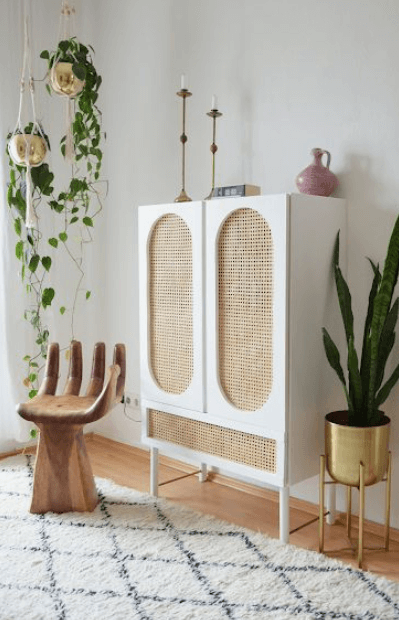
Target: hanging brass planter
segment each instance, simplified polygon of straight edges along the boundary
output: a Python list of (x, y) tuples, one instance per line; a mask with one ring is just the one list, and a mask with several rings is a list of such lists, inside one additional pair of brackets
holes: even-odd
[(382, 480), (387, 471), (389, 456), (390, 419), (382, 413), (381, 425), (368, 427), (356, 427), (348, 425), (348, 415), (346, 411), (335, 411), (325, 416), (325, 441), (326, 463), (327, 470), (333, 480), (344, 485), (359, 487), (360, 483), (359, 463), (364, 464), (364, 486), (372, 485)]
[(14, 134), (11, 138), (8, 144), (8, 151), (11, 158), (15, 164), (22, 166), (29, 164), (33, 168), (42, 164), (47, 152), (47, 145), (42, 136), (34, 134)]
[(73, 98), (77, 96), (82, 90), (84, 88), (85, 82), (77, 78), (73, 72), (72, 67), (72, 63), (68, 62), (57, 62), (52, 68), (50, 74), (50, 80), (53, 90), (58, 94)]

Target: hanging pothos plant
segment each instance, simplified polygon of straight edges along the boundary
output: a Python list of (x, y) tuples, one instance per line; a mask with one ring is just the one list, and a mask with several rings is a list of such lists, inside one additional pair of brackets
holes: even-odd
[[(76, 305), (81, 294), (88, 300), (92, 292), (82, 285), (85, 273), (84, 258), (84, 246), (92, 241), (92, 232), (95, 218), (102, 209), (102, 197), (100, 176), (102, 161), (101, 138), (101, 113), (96, 103), (101, 80), (94, 67), (90, 51), (75, 38), (60, 41), (55, 52), (43, 51), (40, 56), (48, 61), (50, 83), (46, 87), (51, 95), (52, 90), (69, 98), (68, 105), (72, 106), (71, 124), (60, 142), (61, 154), (71, 162), (71, 177), (68, 187), (58, 194), (54, 194), (54, 175), (46, 162), (31, 169), (31, 173), (34, 211), (38, 217), (36, 225), (28, 228), (25, 223), (26, 207), (26, 169), (9, 158), (10, 173), (8, 191), (8, 203), (14, 222), (14, 229), (18, 239), (15, 248), (16, 257), (21, 263), (20, 274), (28, 295), (28, 304), (23, 316), (35, 330), (37, 350), (23, 357), (27, 364), (27, 373), (24, 380), (31, 398), (37, 394), (38, 374), (44, 364), (50, 333), (46, 323), (45, 312), (48, 307), (57, 304), (57, 311), (62, 315), (69, 313), (71, 320), (71, 338), (74, 339), (74, 320)], [(72, 303), (69, 308), (63, 297), (63, 293), (56, 290), (52, 277), (52, 270), (61, 250), (65, 251), (77, 270), (77, 281)], [(54, 73), (60, 63), (71, 63), (75, 93), (71, 94), (60, 92), (54, 79)], [(40, 227), (40, 219), (45, 218), (47, 208), (59, 215), (57, 233), (46, 239)], [(24, 134), (32, 133), (33, 123), (24, 128)], [(68, 138), (71, 142), (72, 152), (68, 155)], [(50, 144), (46, 135), (48, 149)]]

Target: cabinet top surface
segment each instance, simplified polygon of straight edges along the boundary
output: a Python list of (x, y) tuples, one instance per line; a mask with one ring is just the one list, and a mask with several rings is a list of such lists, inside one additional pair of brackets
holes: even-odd
[(289, 202), (294, 201), (299, 203), (304, 202), (310, 203), (315, 202), (331, 203), (331, 205), (337, 204), (341, 204), (346, 201), (342, 198), (317, 196), (298, 193), (281, 193), (277, 194), (266, 194), (251, 196), (220, 197), (209, 200), (200, 200), (181, 203), (171, 202), (143, 205), (139, 205), (138, 208), (158, 208), (167, 206), (174, 210), (178, 211), (182, 209), (193, 208), (202, 205), (215, 203), (221, 204), (234, 203), (238, 204), (244, 202), (255, 204), (268, 198), (272, 199), (281, 198), (282, 202)]

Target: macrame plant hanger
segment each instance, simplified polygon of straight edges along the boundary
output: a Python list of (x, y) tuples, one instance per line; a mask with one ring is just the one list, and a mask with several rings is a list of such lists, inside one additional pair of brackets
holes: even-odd
[[(47, 142), (41, 126), (37, 118), (34, 81), (32, 73), (32, 58), (29, 32), (30, 28), (30, 22), (27, 4), (27, 0), (25, 0), (24, 7), (24, 47), (20, 86), (20, 94), (18, 120), (15, 127), (8, 144), (8, 148), (10, 156), (17, 165), (26, 167), (26, 216), (25, 223), (27, 228), (35, 228), (37, 225), (37, 217), (33, 201), (33, 187), (31, 173), (31, 168), (42, 164), (47, 152)], [(22, 119), (24, 99), (26, 94), (27, 84), (29, 89), (32, 114), (32, 125), (30, 133), (24, 133), (24, 128)]]
[[(59, 82), (56, 74), (57, 70), (57, 66), (62, 60), (62, 51), (58, 48), (59, 50), (50, 73), (50, 77), (53, 90), (58, 94), (64, 98), (65, 104), (65, 159), (72, 164), (75, 155), (74, 148), (74, 144), (72, 130), (72, 124), (74, 116), (74, 97), (79, 93), (73, 90), (70, 93), (70, 87), (64, 88)], [(65, 0), (61, 1), (61, 8), (58, 41), (71, 39), (71, 32), (75, 32), (75, 10), (74, 5)], [(74, 81), (79, 83), (79, 80)], [(73, 59), (77, 62), (76, 58)]]

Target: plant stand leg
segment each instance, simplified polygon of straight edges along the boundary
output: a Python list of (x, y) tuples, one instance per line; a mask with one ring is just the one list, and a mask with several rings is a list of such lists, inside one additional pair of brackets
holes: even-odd
[(351, 528), (352, 498), (352, 490), (351, 486), (347, 486), (347, 519), (346, 523), (347, 527), (347, 535), (349, 539), (351, 535)]
[(279, 519), (280, 541), (287, 543), (289, 542), (289, 487), (285, 486), (279, 489)]
[(319, 552), (322, 553), (324, 549), (324, 494), (325, 484), (324, 486), (325, 478), (325, 463), (326, 459), (325, 455), (320, 455), (320, 463), (319, 486)]
[(150, 495), (154, 497), (158, 497), (158, 448), (152, 447), (150, 450)]
[(327, 509), (328, 513), (326, 519), (327, 525), (334, 525), (336, 518), (336, 484), (330, 484), (328, 488), (327, 497)]
[(388, 459), (388, 465), (386, 483), (386, 508), (385, 531), (385, 548), (387, 552), (389, 549), (390, 521), (390, 516), (391, 494), (391, 488), (392, 466), (392, 454), (393, 453), (389, 452)]
[(200, 472), (198, 475), (199, 482), (202, 483), (206, 481), (207, 479), (207, 464), (205, 463), (201, 463), (200, 466)]
[(364, 472), (365, 468), (363, 463), (361, 461), (360, 466), (360, 484), (359, 489), (360, 493), (359, 508), (359, 532), (358, 555), (358, 564), (359, 568), (362, 568), (363, 562), (363, 543), (364, 525), (365, 497)]

